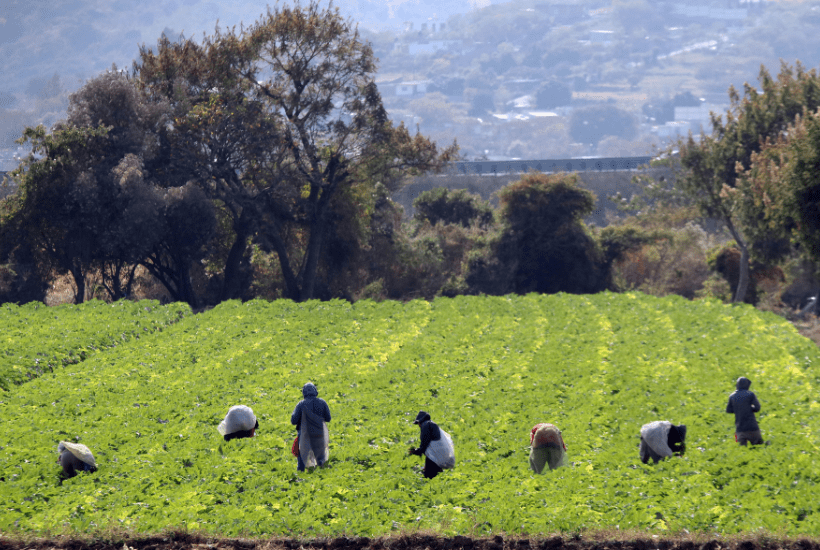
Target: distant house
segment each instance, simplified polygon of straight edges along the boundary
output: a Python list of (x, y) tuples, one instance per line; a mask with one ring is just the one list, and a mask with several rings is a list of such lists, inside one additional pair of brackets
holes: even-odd
[(414, 56), (422, 53), (433, 54), (444, 51), (458, 50), (455, 52), (461, 54), (460, 47), (463, 42), (456, 40), (437, 40), (420, 43), (413, 43), (407, 44), (407, 53)]
[(746, 18), (748, 14), (747, 8), (720, 8), (709, 6), (703, 6), (681, 3), (674, 6), (673, 10), (675, 14), (693, 18), (699, 18), (715, 20), (741, 20)]
[(412, 96), (426, 94), (429, 87), (433, 84), (433, 80), (420, 80), (416, 81), (404, 81), (396, 84), (395, 93), (396, 96)]

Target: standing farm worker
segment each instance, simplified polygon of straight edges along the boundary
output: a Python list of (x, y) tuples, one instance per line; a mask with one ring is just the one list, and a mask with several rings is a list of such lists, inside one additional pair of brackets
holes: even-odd
[(420, 446), (416, 448), (410, 448), (408, 453), (420, 456), (425, 454), (425, 465), (422, 471), (425, 478), (432, 479), (445, 469), (453, 468), (455, 464), (454, 447), (450, 435), (440, 428), (436, 423), (432, 422), (428, 413), (420, 411), (413, 423), (420, 426)]
[(326, 423), (331, 421), (330, 411), (326, 402), (318, 396), (318, 391), (313, 383), (309, 382), (302, 387), (303, 400), (297, 404), (291, 418), (291, 423), (297, 427), (297, 438), (292, 449), (297, 458), (297, 471), (304, 471), (306, 467), (324, 466), (328, 458), (329, 435)]
[(222, 422), (218, 425), (217, 430), (223, 437), (226, 442), (232, 439), (254, 437), (256, 429), (258, 429), (258, 421), (251, 408), (243, 405), (236, 405), (231, 407)]
[(549, 423), (541, 423), (534, 426), (531, 431), (531, 450), (529, 458), (530, 468), (537, 474), (541, 474), (544, 470), (545, 466), (552, 470), (565, 465), (565, 456), (566, 446), (563, 440), (561, 432), (557, 427)]
[(735, 437), (737, 442), (741, 445), (746, 446), (748, 442), (754, 445), (758, 445), (763, 443), (762, 436), (754, 413), (760, 411), (761, 405), (753, 392), (749, 391), (751, 381), (747, 378), (741, 377), (736, 380), (736, 390), (730, 395), (726, 410), (727, 413), (734, 413), (735, 417)]
[(656, 463), (664, 458), (671, 457), (676, 453), (680, 455), (685, 453), (686, 425), (680, 425), (676, 426), (667, 421), (655, 421), (642, 426), (640, 433), (641, 438), (640, 447), (640, 458), (643, 463), (647, 463), (650, 458)]
[(73, 477), (80, 471), (95, 472), (97, 468), (95, 459), (88, 447), (82, 444), (61, 441), (58, 445), (59, 460), (65, 477), (69, 478)]

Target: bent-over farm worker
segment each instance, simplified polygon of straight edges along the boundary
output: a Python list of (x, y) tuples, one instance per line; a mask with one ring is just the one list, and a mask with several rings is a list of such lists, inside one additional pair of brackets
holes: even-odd
[(58, 445), (59, 460), (65, 477), (69, 478), (74, 477), (80, 471), (94, 472), (98, 469), (93, 455), (86, 445), (62, 441)]
[(675, 426), (668, 421), (655, 421), (642, 426), (640, 433), (641, 438), (640, 449), (640, 458), (643, 463), (647, 463), (650, 458), (656, 463), (664, 458), (671, 457), (676, 453), (680, 455), (684, 454), (685, 448), (686, 426), (682, 425)]
[(217, 430), (223, 437), (226, 442), (238, 438), (247, 438), (254, 437), (256, 429), (258, 429), (258, 421), (251, 408), (244, 405), (236, 405), (231, 407), (222, 422), (218, 425)]
[(534, 426), (531, 430), (531, 439), (530, 443), (531, 449), (529, 460), (530, 468), (537, 474), (542, 474), (546, 465), (551, 470), (559, 467), (565, 465), (565, 456), (566, 446), (563, 440), (561, 432), (557, 427), (549, 423), (541, 423)]
[(296, 406), (291, 417), (291, 423), (296, 426), (297, 434), (297, 471), (304, 471), (306, 467), (324, 466), (328, 459), (329, 447), (329, 437), (327, 423), (331, 421), (331, 416), (329, 408), (326, 402), (318, 396), (318, 391), (314, 383), (308, 382), (302, 388), (303, 399)]
[(416, 448), (410, 448), (408, 453), (420, 456), (425, 454), (425, 465), (422, 471), (425, 478), (432, 479), (445, 469), (453, 468), (455, 464), (454, 447), (450, 435), (439, 427), (436, 423), (432, 422), (429, 414), (420, 410), (413, 423), (420, 426), (420, 446)]
[(763, 443), (762, 436), (754, 413), (760, 411), (761, 405), (753, 392), (749, 391), (751, 381), (745, 377), (739, 377), (736, 382), (736, 390), (730, 395), (726, 410), (727, 413), (734, 413), (735, 417), (735, 437), (737, 442), (741, 445), (746, 446), (748, 442), (755, 446)]

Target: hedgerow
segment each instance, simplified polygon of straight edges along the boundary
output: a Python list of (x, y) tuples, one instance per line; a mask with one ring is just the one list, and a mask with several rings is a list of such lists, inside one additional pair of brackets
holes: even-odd
[[(179, 528), (230, 535), (379, 535), (395, 530), (430, 529), (446, 534), (547, 533), (609, 528), (678, 532), (820, 534), (817, 377), (818, 349), (777, 316), (717, 302), (605, 293), (591, 296), (549, 295), (439, 299), (432, 302), (226, 302), (206, 313), (185, 318), (161, 332), (118, 345), (25, 384), (0, 397), (0, 532), (94, 532), (114, 527), (146, 531)], [(306, 381), (313, 381), (332, 410), (329, 468), (298, 474), (289, 448), (295, 433), (289, 417)], [(427, 481), (419, 475), (421, 460), (407, 455), (407, 446), (418, 443), (418, 428), (411, 423), (421, 408), (454, 437), (457, 467)], [(740, 448), (733, 440), (733, 417), (723, 412), (736, 377), (748, 376), (764, 408), (758, 416), (768, 447)], [(652, 466), (638, 460), (639, 426), (659, 418), (688, 425), (687, 454)], [(529, 428), (539, 422), (552, 422), (563, 430), (570, 466), (537, 476), (528, 469)], [(55, 448), (62, 439), (78, 440), (94, 450), (100, 470), (60, 482)], [(251, 405), (260, 421), (256, 438), (223, 442), (215, 427), (233, 404)]]

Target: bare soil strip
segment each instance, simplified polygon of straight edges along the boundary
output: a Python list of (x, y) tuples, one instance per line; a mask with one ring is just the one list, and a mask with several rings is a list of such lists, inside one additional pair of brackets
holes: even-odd
[(418, 534), (381, 538), (349, 538), (345, 537), (321, 539), (225, 539), (185, 533), (175, 533), (163, 535), (140, 537), (114, 537), (102, 539), (60, 537), (38, 539), (0, 536), (0, 550), (384, 550), (820, 550), (820, 538), (783, 538), (759, 535), (747, 538), (741, 536), (717, 539), (697, 535), (666, 539), (643, 535), (632, 538), (603, 538), (599, 535), (566, 537), (501, 537), (472, 538), (464, 536), (444, 537), (434, 535)]

